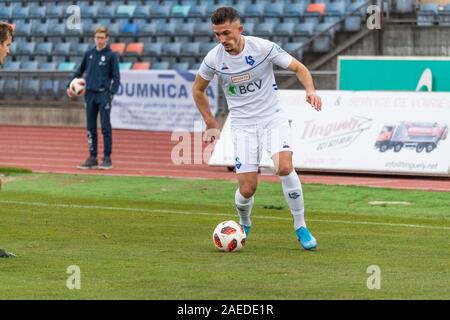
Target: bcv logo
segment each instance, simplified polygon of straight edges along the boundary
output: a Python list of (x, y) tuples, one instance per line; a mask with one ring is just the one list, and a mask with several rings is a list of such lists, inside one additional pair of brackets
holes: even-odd
[(253, 66), (255, 62), (255, 61), (252, 56), (245, 56), (246, 62), (248, 65)]

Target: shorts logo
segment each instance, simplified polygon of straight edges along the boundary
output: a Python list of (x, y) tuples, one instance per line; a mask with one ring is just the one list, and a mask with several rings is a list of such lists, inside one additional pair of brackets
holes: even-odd
[(236, 157), (235, 160), (235, 165), (237, 169), (241, 169), (240, 168), (242, 164), (240, 161), (239, 157)]
[(300, 194), (297, 192), (290, 192), (292, 193), (288, 193), (289, 198), (294, 199), (296, 199), (300, 197)]
[(237, 94), (237, 89), (235, 85), (230, 85), (229, 87), (228, 85), (227, 91), (229, 95), (231, 95), (236, 96)]
[(237, 83), (247, 81), (251, 79), (251, 77), (249, 73), (248, 73), (241, 75), (237, 76), (233, 76), (232, 75), (231, 80), (233, 83)]

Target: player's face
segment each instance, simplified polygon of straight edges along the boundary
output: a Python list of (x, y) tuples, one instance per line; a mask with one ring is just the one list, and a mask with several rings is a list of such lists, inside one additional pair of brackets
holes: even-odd
[(216, 25), (213, 24), (213, 31), (217, 39), (224, 47), (227, 52), (236, 54), (240, 52), (238, 52), (239, 46), (242, 40), (241, 34), (243, 31), (243, 27), (239, 20), (232, 22), (225, 22), (224, 24)]
[(8, 35), (6, 40), (2, 43), (0, 45), (0, 65), (2, 65), (5, 59), (9, 53), (9, 45), (10, 45), (12, 41), (12, 37), (9, 35)]
[(102, 49), (107, 46), (106, 45), (109, 39), (109, 37), (106, 37), (106, 34), (102, 32), (99, 32), (95, 34), (95, 43), (97, 48), (100, 49)]

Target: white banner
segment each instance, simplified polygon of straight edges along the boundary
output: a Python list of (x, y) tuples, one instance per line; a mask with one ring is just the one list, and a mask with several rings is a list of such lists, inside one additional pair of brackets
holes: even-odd
[[(114, 97), (112, 105), (111, 120), (113, 128), (150, 130), (155, 131), (194, 131), (195, 122), (203, 121), (192, 97), (192, 88), (196, 72), (179, 72), (171, 70), (158, 71), (154, 70), (148, 71), (121, 71), (121, 84), (118, 92)], [(217, 82), (213, 80), (206, 91), (213, 114), (216, 114), (218, 107), (218, 89)]]
[[(383, 92), (323, 91), (319, 93), (323, 101), (323, 110), (319, 113), (306, 103), (304, 91), (292, 90), (279, 90), (279, 95), (288, 116), (292, 130), (294, 155), (293, 156), (294, 168), (302, 170), (393, 173), (400, 174), (450, 175), (450, 138), (447, 138), (450, 125), (450, 97), (449, 93), (403, 92)], [(232, 143), (229, 119), (227, 120), (209, 163), (211, 165), (234, 166), (234, 149)], [(273, 167), (272, 160), (264, 152), (261, 167)]]

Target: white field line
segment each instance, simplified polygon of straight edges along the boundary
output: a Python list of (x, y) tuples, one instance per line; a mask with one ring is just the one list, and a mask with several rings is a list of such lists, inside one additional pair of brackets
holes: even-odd
[[(87, 205), (65, 204), (34, 202), (16, 201), (0, 200), (0, 204), (22, 205), (27, 206), (51, 207), (58, 208), (79, 209), (98, 210), (123, 211), (146, 213), (164, 213), (184, 215), (213, 216), (235, 217), (237, 215), (226, 213), (218, 213), (196, 212), (176, 210), (154, 209), (131, 208), (123, 207), (93, 206)], [(418, 228), (440, 230), (450, 230), (450, 227), (443, 227), (419, 225), (409, 224), (391, 223), (360, 221), (334, 220), (317, 219), (308, 219), (308, 221), (317, 222), (340, 224), (367, 225), (373, 225), (395, 227), (414, 228)], [(286, 220), (290, 221), (293, 219), (286, 217), (258, 216), (260, 215), (252, 217), (256, 219), (279, 220)]]

